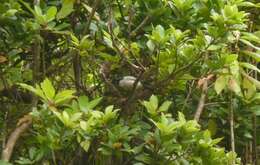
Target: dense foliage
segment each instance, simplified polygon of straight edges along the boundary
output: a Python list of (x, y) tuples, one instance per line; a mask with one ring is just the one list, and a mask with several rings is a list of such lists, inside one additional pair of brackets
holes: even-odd
[(254, 0), (82, 0), (6, 0), (0, 0), (0, 120), (2, 151), (1, 164), (55, 164), (71, 164), (130, 165), (156, 164), (160, 165), (199, 164), (207, 165), (246, 164), (257, 164), (257, 148), (260, 144), (259, 124), (260, 108), (260, 84), (258, 63), (260, 59), (260, 3)]

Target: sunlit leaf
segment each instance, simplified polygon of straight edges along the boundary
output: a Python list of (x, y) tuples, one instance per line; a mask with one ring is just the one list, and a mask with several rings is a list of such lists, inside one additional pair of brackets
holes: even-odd
[(55, 104), (58, 104), (71, 99), (75, 97), (73, 94), (76, 92), (73, 90), (65, 90), (61, 92), (60, 92), (56, 95), (54, 99), (55, 99)]
[(253, 60), (257, 60), (255, 61), (260, 62), (260, 53), (258, 52), (246, 51), (242, 51), (240, 52), (251, 57), (255, 59)]
[(55, 90), (51, 82), (47, 77), (41, 84), (41, 87), (46, 97), (51, 100), (54, 98), (55, 94)]
[(46, 17), (47, 21), (49, 22), (55, 19), (55, 17), (57, 12), (57, 8), (53, 6), (51, 7), (47, 10)]
[(91, 144), (89, 140), (85, 140), (81, 142), (80, 145), (84, 150), (86, 152), (88, 152), (90, 145)]
[(249, 63), (241, 62), (240, 65), (241, 66), (246, 68), (249, 69), (257, 71), (259, 73), (260, 73), (260, 69), (259, 69), (255, 66)]
[(158, 107), (158, 103), (159, 105), (157, 96), (153, 95), (150, 97), (149, 105), (150, 103), (152, 107), (152, 108), (156, 110)]
[(163, 103), (159, 108), (160, 113), (161, 112), (165, 112), (168, 111), (168, 110), (172, 103), (171, 101), (167, 101), (163, 102)]
[(75, 0), (63, 0), (62, 4), (62, 8), (61, 9), (57, 14), (57, 19), (62, 19), (66, 17), (72, 13), (74, 9), (73, 10)]

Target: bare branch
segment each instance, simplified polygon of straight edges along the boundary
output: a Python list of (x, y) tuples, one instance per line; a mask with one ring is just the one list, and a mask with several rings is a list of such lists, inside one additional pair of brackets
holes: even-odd
[(198, 123), (200, 118), (200, 117), (203, 111), (205, 104), (205, 102), (207, 94), (208, 81), (206, 80), (205, 80), (202, 87), (202, 92), (199, 102), (196, 112), (194, 116), (194, 121), (195, 119)]
[(149, 20), (151, 18), (148, 14), (141, 23), (130, 33), (130, 36), (133, 37), (142, 29), (145, 24), (146, 26), (146, 24)]
[(209, 80), (211, 80), (214, 76), (215, 75), (212, 74), (208, 75), (209, 76), (203, 78), (198, 81), (198, 87), (202, 87), (202, 91), (198, 106), (196, 112), (194, 116), (194, 121), (195, 119), (198, 123), (200, 118), (200, 117), (204, 109), (205, 105), (205, 103), (207, 95), (208, 86)]
[(8, 160), (9, 162), (12, 155), (13, 151), (13, 150), (17, 141), (22, 134), (23, 133), (28, 129), (32, 122), (31, 116), (29, 115), (25, 115), (24, 117), (19, 120), (17, 126), (13, 132), (10, 135), (8, 139), (4, 149), (3, 148), (1, 159), (8, 162)]

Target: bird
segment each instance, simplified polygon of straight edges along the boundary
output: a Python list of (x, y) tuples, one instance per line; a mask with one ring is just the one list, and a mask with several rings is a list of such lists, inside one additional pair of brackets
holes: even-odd
[[(137, 77), (131, 76), (125, 76), (119, 81), (119, 85), (122, 89), (126, 90), (130, 90), (134, 88), (134, 85), (137, 79), (135, 78)], [(143, 86), (141, 82), (139, 80), (136, 85), (136, 89), (141, 89)]]

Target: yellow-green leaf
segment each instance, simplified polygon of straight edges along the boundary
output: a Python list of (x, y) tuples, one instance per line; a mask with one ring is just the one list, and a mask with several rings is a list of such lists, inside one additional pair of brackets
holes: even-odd
[(55, 94), (55, 90), (50, 80), (49, 79), (45, 79), (41, 84), (41, 87), (46, 97), (50, 100), (54, 99)]
[(57, 8), (54, 6), (50, 7), (47, 11), (46, 16), (47, 21), (49, 22), (55, 19), (55, 17), (57, 13)]
[(228, 80), (226, 76), (222, 75), (223, 76), (219, 76), (215, 82), (215, 83), (214, 87), (217, 94), (220, 94), (221, 93), (224, 88), (225, 90), (225, 88), (227, 84), (227, 80)]

